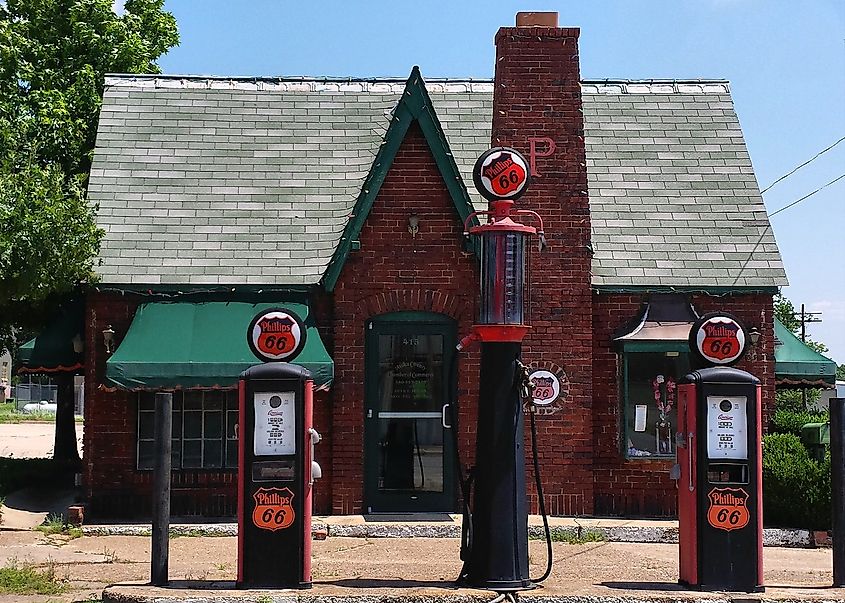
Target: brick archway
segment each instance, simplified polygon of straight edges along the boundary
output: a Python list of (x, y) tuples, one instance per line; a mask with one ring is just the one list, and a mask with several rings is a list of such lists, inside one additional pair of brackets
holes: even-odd
[(459, 297), (448, 292), (426, 289), (402, 289), (376, 293), (359, 301), (357, 305), (358, 316), (370, 317), (392, 312), (409, 311), (424, 311), (437, 313), (445, 315), (455, 320), (459, 323), (463, 320), (472, 320), (472, 310), (471, 305), (466, 298)]

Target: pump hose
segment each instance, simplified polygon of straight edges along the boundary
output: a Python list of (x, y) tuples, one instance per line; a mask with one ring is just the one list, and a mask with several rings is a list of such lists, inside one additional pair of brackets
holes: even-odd
[(539, 509), (542, 517), (547, 547), (547, 564), (545, 572), (538, 578), (531, 580), (535, 583), (540, 583), (546, 580), (551, 574), (553, 562), (553, 553), (552, 542), (548, 519), (545, 507), (543, 490), (539, 467), (537, 444), (537, 434), (534, 405), (530, 403), (530, 423), (532, 442), (532, 456), (535, 480), (538, 496)]

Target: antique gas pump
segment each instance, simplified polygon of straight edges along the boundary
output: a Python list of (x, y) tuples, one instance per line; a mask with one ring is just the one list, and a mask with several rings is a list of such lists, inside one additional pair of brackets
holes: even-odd
[(313, 384), (309, 371), (301, 367), (276, 360), (293, 358), (304, 346), (305, 330), (299, 318), (291, 312), (280, 308), (265, 311), (254, 318), (247, 332), (248, 344), (258, 358), (269, 362), (251, 367), (240, 375), (239, 386), (238, 582), (238, 588), (262, 587), (309, 588), (311, 584), (311, 527), (313, 482), (322, 474), (314, 458), (314, 444), (320, 441), (320, 435), (312, 428)]
[[(528, 575), (527, 508), (525, 489), (522, 398), (521, 391), (526, 381), (520, 360), (522, 339), (530, 328), (526, 321), (528, 270), (527, 252), (529, 235), (539, 234), (541, 245), (545, 243), (541, 219), (534, 211), (513, 209), (514, 202), (525, 190), (529, 182), (529, 173), (525, 159), (512, 148), (494, 148), (481, 156), (475, 164), (474, 179), (476, 187), (490, 202), (489, 210), (475, 213), (466, 220), (480, 214), (487, 217), (486, 223), (465, 230), (467, 235), (479, 235), (481, 254), (481, 293), (479, 319), (471, 334), (460, 343), (460, 349), (472, 341), (479, 341), (481, 346), (480, 390), (475, 465), (472, 475), (475, 490), (469, 502), (469, 492), (464, 488), (465, 504), (471, 505), (469, 525), (464, 528), (473, 536), (461, 555), (465, 562), (460, 581), (468, 585), (502, 591), (521, 590), (535, 586)], [(539, 222), (539, 229), (513, 220), (515, 216), (529, 215)]]
[(679, 488), (679, 529), (680, 583), (705, 590), (741, 591), (748, 592), (763, 590), (762, 555), (762, 479), (761, 388), (759, 379), (744, 371), (729, 367), (743, 356), (746, 342), (745, 330), (736, 318), (726, 313), (712, 313), (702, 317), (692, 326), (690, 344), (693, 354), (710, 366), (693, 372), (684, 378), (678, 388), (678, 421), (677, 448), (680, 473)]

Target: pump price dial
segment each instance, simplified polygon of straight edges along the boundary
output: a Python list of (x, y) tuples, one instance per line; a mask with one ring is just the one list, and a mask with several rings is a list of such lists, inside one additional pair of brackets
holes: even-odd
[(473, 169), (473, 178), (475, 186), (482, 196), (491, 201), (514, 200), (520, 197), (525, 191), (530, 181), (530, 173), (526, 159), (517, 151), (511, 148), (503, 147), (498, 147), (489, 150), (480, 156)]

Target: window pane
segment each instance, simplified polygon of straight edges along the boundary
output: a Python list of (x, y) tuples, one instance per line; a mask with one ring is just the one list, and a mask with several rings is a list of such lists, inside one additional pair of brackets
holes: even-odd
[(222, 412), (206, 412), (204, 415), (204, 438), (216, 438), (218, 439), (222, 437)]
[(143, 392), (139, 394), (139, 409), (153, 411), (155, 407), (154, 404), (154, 394), (150, 392)]
[(238, 467), (238, 440), (227, 440), (226, 445), (226, 467)]
[(182, 413), (174, 411), (172, 421), (172, 437), (176, 439), (181, 439), (182, 435)]
[(181, 468), (181, 440), (177, 439), (173, 439), (171, 443), (172, 448), (171, 461), (172, 469), (177, 469)]
[(238, 396), (236, 391), (226, 391), (226, 408), (230, 410), (238, 410)]
[(202, 406), (203, 392), (199, 391), (189, 391), (184, 393), (184, 409), (199, 410), (203, 407)]
[(140, 412), (138, 419), (138, 439), (152, 439), (154, 436), (154, 422), (155, 412)]
[(191, 412), (184, 412), (184, 438), (202, 438), (202, 412), (189, 411)]
[(203, 462), (203, 466), (207, 468), (219, 468), (222, 464), (222, 440), (205, 440), (204, 443)]
[(202, 461), (202, 440), (197, 440), (195, 441), (185, 441), (183, 445), (183, 468), (192, 468), (201, 467)]
[(228, 411), (227, 414), (227, 426), (226, 433), (228, 438), (235, 438), (235, 426), (238, 421), (238, 413), (235, 411)]
[(219, 391), (208, 391), (204, 392), (204, 408), (207, 410), (219, 410), (223, 408), (225, 399), (225, 392), (217, 390)]
[(679, 378), (689, 372), (689, 362), (687, 353), (639, 352), (626, 352), (627, 370), (625, 375), (627, 388), (626, 415), (626, 453), (630, 457), (664, 456), (671, 457), (675, 455), (674, 432), (677, 427), (677, 385)]
[(154, 442), (150, 441), (142, 441), (138, 443), (138, 451), (137, 468), (140, 470), (152, 469), (154, 461)]

